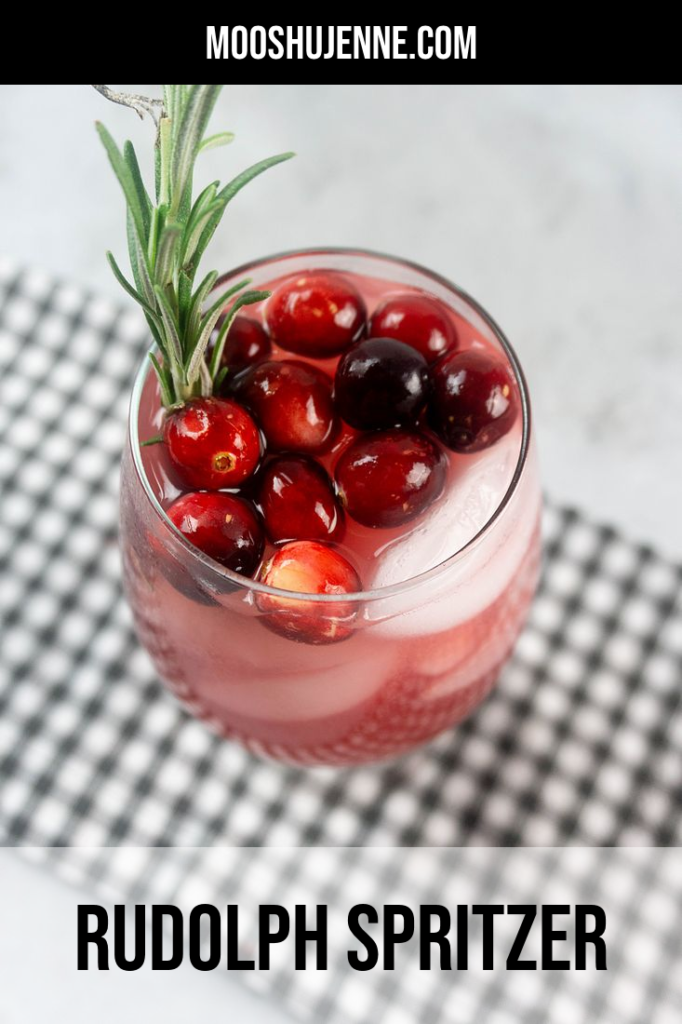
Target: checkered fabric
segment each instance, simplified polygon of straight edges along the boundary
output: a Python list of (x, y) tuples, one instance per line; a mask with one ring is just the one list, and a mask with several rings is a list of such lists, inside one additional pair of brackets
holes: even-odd
[(117, 473), (131, 382), (148, 341), (138, 315), (71, 286), (0, 264), (0, 318), (2, 477), (1, 533), (4, 681), (0, 689), (0, 832), (6, 843), (46, 845), (313, 845), (552, 845), (556, 844), (667, 845), (682, 840), (679, 789), (682, 778), (682, 644), (681, 569), (572, 511), (549, 506), (545, 517), (546, 563), (542, 589), (513, 659), (494, 694), (467, 723), (418, 752), (386, 766), (349, 770), (285, 768), (262, 762), (216, 737), (182, 710), (162, 687), (131, 632), (129, 614), (120, 594), (116, 543)]
[[(459, 877), (475, 893), (477, 869), (492, 890), (507, 877), (517, 888), (500, 890), (503, 902), (538, 902), (537, 873), (548, 879), (561, 851), (484, 851), (472, 856), (474, 846), (672, 846), (682, 839), (679, 796), (682, 777), (682, 644), (681, 569), (571, 510), (548, 506), (545, 518), (546, 561), (543, 583), (527, 627), (496, 691), (467, 723), (423, 749), (390, 765), (351, 770), (286, 768), (258, 761), (235, 745), (220, 740), (182, 711), (158, 681), (132, 634), (128, 612), (120, 594), (116, 544), (117, 472), (131, 383), (148, 341), (137, 313), (44, 276), (0, 262), (0, 412), (2, 646), (0, 698), (0, 838), (6, 845), (37, 846), (71, 881), (95, 880), (105, 898), (192, 903), (241, 897), (280, 902), (375, 902), (403, 888), (414, 902), (463, 902), (448, 881)], [(339, 960), (326, 975), (280, 970), (246, 977), (286, 999), (289, 1006), (318, 1021), (457, 1022), (673, 1022), (682, 1008), (672, 977), (670, 943), (680, 915), (680, 879), (655, 850), (583, 851), (602, 858), (582, 878), (609, 881), (626, 929), (651, 936), (637, 955), (624, 948), (621, 969), (611, 978), (572, 989), (561, 972), (521, 974), (512, 994), (476, 971), (457, 987), (456, 1009), (447, 995), (453, 979), (422, 987), (413, 971), (349, 976)], [(314, 847), (333, 846), (345, 860), (328, 875), (315, 868)], [(395, 851), (399, 847), (417, 847), (432, 863), (415, 868), (416, 849)]]

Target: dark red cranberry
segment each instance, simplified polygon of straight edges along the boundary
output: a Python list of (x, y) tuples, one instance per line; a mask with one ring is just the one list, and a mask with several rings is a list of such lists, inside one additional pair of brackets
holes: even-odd
[(275, 290), (266, 305), (266, 321), (273, 341), (287, 351), (314, 358), (327, 358), (341, 353), (360, 337), (366, 322), (366, 309), (362, 297), (350, 281), (336, 273), (316, 271), (297, 275), (287, 280)]
[(423, 356), (410, 346), (391, 338), (373, 338), (360, 342), (342, 356), (336, 371), (334, 391), (337, 410), (345, 421), (355, 428), (365, 430), (382, 429), (413, 424), (426, 404), (429, 384), (428, 365)]
[(350, 516), (361, 524), (371, 527), (397, 527), (412, 520), (427, 508), (442, 492), (445, 480), (445, 463), (442, 453), (430, 439), (419, 433), (400, 430), (393, 430), (357, 438), (342, 455), (337, 464), (335, 474), (341, 500)]
[(295, 360), (264, 362), (241, 375), (235, 383), (235, 393), (252, 411), (263, 431), (270, 449), (276, 451), (291, 451), (315, 454), (325, 451), (333, 442), (338, 426), (332, 395), (332, 382), (328, 375), (317, 367)]
[(370, 319), (367, 332), (369, 337), (391, 337), (410, 345), (422, 354), (429, 363), (434, 361), (447, 351), (456, 348), (458, 343), (457, 331), (451, 315), (438, 301), (425, 295), (413, 294), (391, 296), (378, 306)]
[[(285, 545), (264, 565), (258, 579), (269, 586), (299, 594), (340, 595), (362, 591), (361, 581), (354, 568), (342, 555), (327, 545), (312, 541), (297, 541)], [(358, 603), (350, 601), (314, 602), (297, 597), (288, 598), (260, 593), (257, 597), (258, 608), (266, 614), (263, 621), (272, 630), (290, 639), (313, 644), (328, 644), (346, 639), (352, 633), (352, 626), (358, 611)]]
[[(166, 542), (161, 540), (150, 528), (145, 537), (146, 548), (144, 559), (140, 559), (129, 545), (124, 551), (123, 556), (124, 565), (128, 560), (138, 563), (133, 571), (139, 579), (145, 579), (149, 585), (153, 585), (149, 567), (153, 565), (153, 571), (161, 573), (174, 589), (190, 600), (200, 605), (215, 606), (219, 603), (213, 595), (213, 579), (208, 586), (206, 577), (211, 578), (211, 572), (194, 571), (195, 567), (187, 565), (183, 559), (169, 550)], [(146, 567), (143, 573), (142, 566), (143, 560)]]
[(229, 328), (222, 355), (221, 365), (228, 368), (230, 375), (241, 371), (264, 360), (270, 355), (272, 347), (267, 333), (261, 324), (256, 320), (246, 316), (237, 314)]
[(264, 533), (257, 512), (248, 501), (230, 494), (212, 492), (193, 492), (179, 497), (167, 510), (168, 517), (186, 538), (204, 553), (232, 571), (249, 576), (255, 571), (261, 558), (264, 544)]
[(252, 474), (260, 460), (260, 436), (257, 426), (248, 412), (234, 401), (216, 398), (196, 398), (168, 415), (165, 421), (163, 433), (170, 457), (183, 480), (189, 487), (211, 490), (238, 486)]
[(432, 369), (432, 398), (430, 408), (430, 420), (434, 429), (445, 445), (453, 451), (464, 453), (477, 452), (490, 446), (510, 430), (516, 418), (518, 403), (515, 386), (510, 374), (502, 362), (482, 351), (468, 350), (447, 355)]
[(285, 455), (272, 460), (260, 476), (259, 500), (269, 538), (275, 543), (294, 540), (334, 541), (340, 539), (344, 531), (344, 517), (328, 475), (318, 463), (305, 456)]

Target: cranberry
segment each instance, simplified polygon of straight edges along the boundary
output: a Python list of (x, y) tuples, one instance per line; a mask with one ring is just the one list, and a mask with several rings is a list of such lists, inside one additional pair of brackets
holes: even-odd
[(332, 398), (332, 381), (321, 369), (296, 360), (264, 362), (241, 375), (235, 383), (235, 393), (252, 410), (264, 433), (269, 447), (274, 450), (316, 454), (324, 451), (332, 444), (338, 428), (338, 422)]
[(366, 320), (366, 309), (362, 297), (353, 285), (341, 275), (327, 272), (310, 272), (301, 274), (286, 281), (275, 290), (266, 305), (266, 321), (272, 338), (283, 350), (310, 357), (325, 358), (340, 354), (361, 336)]
[(341, 499), (351, 517), (363, 525), (371, 527), (397, 527), (415, 518), (441, 494), (445, 480), (445, 463), (441, 452), (431, 440), (420, 433), (400, 430), (392, 430), (372, 435), (360, 437), (341, 455), (336, 467), (336, 479)]
[(306, 456), (286, 455), (275, 459), (267, 465), (261, 477), (259, 494), (260, 504), (268, 534), (273, 542), (304, 540), (332, 541), (340, 539), (344, 531), (344, 518), (329, 477), (320, 465)]
[[(297, 541), (285, 545), (264, 565), (259, 576), (260, 581), (270, 586), (300, 594), (339, 595), (360, 592), (361, 582), (354, 568), (343, 556), (329, 546), (313, 541)], [(315, 602), (260, 593), (257, 597), (258, 608), (266, 614), (264, 621), (268, 628), (290, 639), (313, 644), (326, 644), (344, 640), (350, 635), (358, 610), (357, 604), (351, 601)]]
[(456, 347), (458, 343), (457, 331), (452, 318), (444, 307), (436, 300), (425, 295), (413, 294), (390, 297), (379, 305), (372, 315), (368, 327), (368, 337), (391, 337), (410, 345), (421, 353), (429, 362), (433, 362), (447, 351)]
[(447, 355), (432, 369), (433, 391), (430, 414), (432, 426), (447, 447), (456, 452), (465, 453), (477, 452), (490, 446), (511, 429), (517, 414), (517, 401), (514, 383), (508, 371), (500, 361), (481, 351), (468, 350)]
[(257, 426), (248, 412), (234, 401), (216, 398), (196, 398), (166, 416), (163, 433), (170, 457), (186, 485), (194, 488), (211, 490), (238, 486), (252, 474), (260, 459), (260, 436)]
[(211, 492), (192, 492), (179, 497), (167, 510), (168, 517), (188, 540), (207, 555), (234, 572), (249, 576), (254, 572), (261, 558), (264, 544), (263, 530), (257, 512), (248, 501), (230, 494)]
[(221, 365), (227, 367), (231, 375), (262, 361), (270, 355), (272, 346), (267, 333), (261, 324), (256, 320), (243, 315), (236, 315), (229, 329), (222, 354)]
[(347, 423), (358, 429), (382, 429), (414, 423), (425, 404), (428, 396), (429, 378), (427, 362), (422, 355), (410, 346), (391, 338), (373, 338), (360, 342), (342, 356), (337, 368), (335, 379), (335, 399), (338, 412)]

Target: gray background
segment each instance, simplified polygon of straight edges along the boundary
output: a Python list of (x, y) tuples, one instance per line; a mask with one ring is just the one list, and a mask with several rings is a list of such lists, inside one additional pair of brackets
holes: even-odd
[[(213, 123), (238, 133), (234, 145), (204, 156), (206, 180), (229, 177), (263, 156), (293, 148), (299, 157), (251, 184), (234, 202), (210, 256), (217, 270), (275, 250), (325, 244), (368, 246), (422, 262), (450, 277), (476, 296), (502, 325), (519, 353), (530, 380), (546, 489), (555, 498), (571, 503), (678, 558), (682, 557), (680, 521), (682, 426), (682, 95), (681, 87), (237, 86), (226, 88)], [(100, 116), (118, 139), (129, 136), (147, 146), (151, 128), (81, 86), (3, 86), (0, 95), (0, 248), (8, 255), (118, 296), (119, 292), (102, 255), (108, 246), (124, 261), (123, 202), (91, 124)], [(126, 1019), (180, 1021), (203, 1013), (205, 1020), (230, 1017), (265, 1024), (284, 1020), (279, 1011), (244, 993), (235, 981), (186, 972), (172, 983), (163, 975), (139, 974), (134, 996), (116, 1003), (114, 974), (105, 990), (95, 974), (88, 986), (70, 967), (68, 947), (50, 962), (43, 939), (35, 945), (35, 918), (22, 911), (22, 901), (39, 897), (44, 916), (57, 924), (71, 903), (56, 883), (0, 854), (0, 904), (11, 929), (3, 929), (0, 952), (5, 969), (0, 1004), (2, 1024), (48, 1019), (58, 1000), (75, 1024), (90, 1022), (94, 1008), (102, 1024)], [(44, 960), (40, 987), (11, 965), (30, 942)]]

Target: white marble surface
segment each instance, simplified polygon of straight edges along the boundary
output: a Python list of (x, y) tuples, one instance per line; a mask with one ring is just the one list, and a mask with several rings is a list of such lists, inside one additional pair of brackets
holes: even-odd
[[(361, 245), (412, 258), (450, 276), (477, 297), (503, 326), (519, 352), (530, 379), (547, 491), (682, 559), (680, 522), (682, 417), (682, 87), (485, 87), (235, 86), (225, 90), (215, 123), (238, 133), (234, 146), (206, 155), (206, 175), (228, 177), (265, 155), (293, 147), (299, 158), (255, 182), (234, 202), (213, 252), (218, 269), (276, 250), (322, 244)], [(91, 125), (100, 116), (115, 134), (141, 140), (150, 132), (129, 111), (113, 108), (83, 86), (1, 86), (0, 91), (0, 172), (1, 248), (10, 255), (118, 295), (102, 254), (107, 246), (124, 255), (122, 202)], [(77, 984), (66, 970), (32, 994), (33, 1017), (21, 1013), (22, 993), (31, 980), (12, 966), (31, 940), (33, 924), (21, 914), (21, 900), (39, 889), (47, 916), (65, 898), (57, 886), (2, 859), (2, 918), (12, 921), (12, 943), (4, 938), (0, 1018), (4, 1024), (52, 1019), (56, 997), (75, 1023), (89, 1019), (80, 1008)], [(180, 1020), (179, 1005), (213, 1020), (239, 998), (234, 981), (214, 985), (189, 972), (179, 987), (140, 983), (128, 1020)], [(248, 1012), (254, 1024), (284, 1020), (279, 1011), (262, 1003)], [(102, 991), (103, 1022), (119, 1018), (113, 985)]]
[(109, 972), (76, 970), (76, 919), (78, 903), (102, 903), (102, 899), (87, 892), (65, 886), (48, 873), (20, 859), (14, 851), (0, 849), (0, 975), (0, 1024), (46, 1024), (59, 1021), (73, 1024), (175, 1024), (226, 1022), (257, 1024), (291, 1024), (291, 1019), (275, 1005), (249, 990), (222, 970), (202, 973), (183, 963), (176, 971), (153, 971), (146, 965), (136, 972), (123, 972), (112, 961)]

